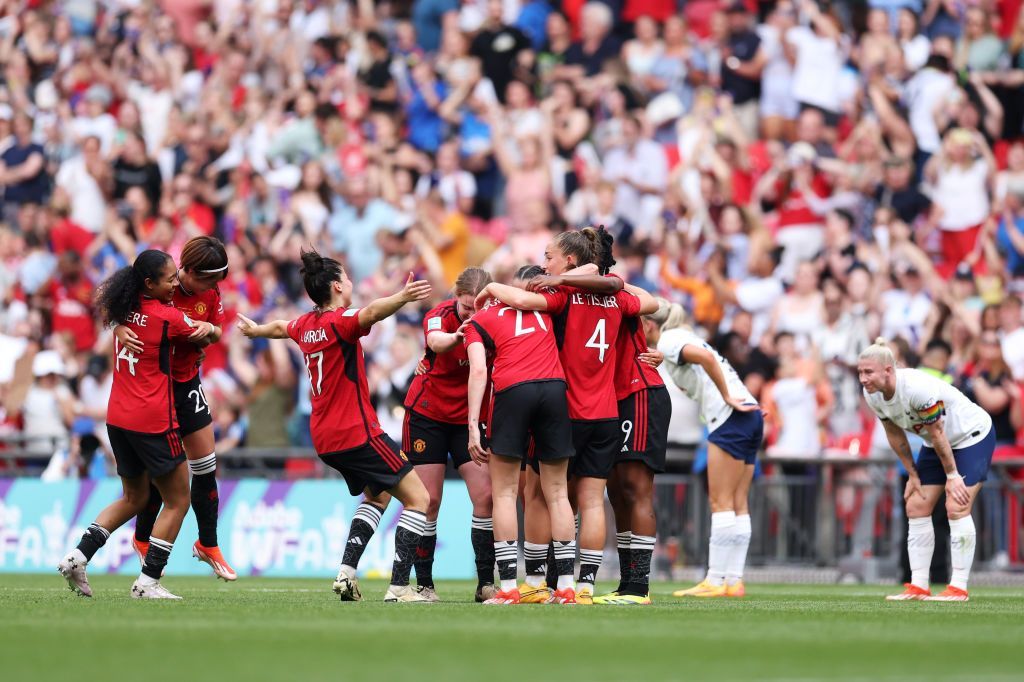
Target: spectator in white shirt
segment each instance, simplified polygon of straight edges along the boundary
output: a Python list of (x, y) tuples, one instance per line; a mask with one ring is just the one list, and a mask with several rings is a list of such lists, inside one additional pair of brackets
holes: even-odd
[(618, 185), (616, 200), (616, 212), (637, 228), (639, 238), (644, 238), (660, 213), (663, 203), (663, 196), (668, 182), (668, 165), (665, 150), (651, 139), (641, 137), (641, 123), (635, 116), (628, 116), (623, 123), (623, 144), (609, 151), (603, 162), (605, 179)]
[(94, 233), (99, 233), (102, 229), (106, 214), (106, 203), (102, 187), (105, 177), (109, 177), (109, 169), (101, 156), (101, 140), (95, 136), (88, 136), (81, 144), (81, 153), (62, 163), (55, 178), (57, 186), (63, 188), (70, 198), (71, 212), (71, 220), (77, 224)]

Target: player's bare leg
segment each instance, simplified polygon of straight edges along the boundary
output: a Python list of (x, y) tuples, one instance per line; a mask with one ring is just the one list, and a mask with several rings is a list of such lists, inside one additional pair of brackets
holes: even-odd
[(429, 493), (414, 469), (404, 476), (395, 487), (387, 491), (403, 504), (403, 510), (399, 519), (395, 537), (395, 555), (390, 586), (385, 594), (384, 602), (428, 603), (427, 599), (409, 585), (409, 580), (412, 568), (426, 525), (426, 514), (430, 501)]
[(184, 518), (190, 507), (190, 497), (188, 469), (183, 465), (178, 465), (169, 473), (157, 478), (153, 481), (163, 499), (163, 507), (158, 516), (154, 525), (149, 547), (141, 573), (133, 585), (131, 593), (134, 598), (157, 599), (181, 599), (164, 588), (159, 581), (163, 573)]
[(520, 458), (509, 457), (496, 454), (490, 457), (488, 464), (491, 484), (494, 549), (500, 584), (500, 589), (494, 597), (483, 602), (489, 605), (511, 605), (520, 603), (520, 594), (517, 588), (518, 540), (518, 526), (517, 507), (521, 462)]
[(943, 493), (943, 486), (930, 485), (920, 487), (920, 493), (916, 493), (906, 500), (906, 512), (908, 523), (907, 547), (911, 572), (911, 582), (905, 585), (902, 593), (887, 596), (887, 601), (908, 601), (921, 600), (930, 595), (930, 567), (935, 545), (934, 529), (931, 516), (935, 506)]
[(539, 475), (528, 466), (523, 477), (524, 537), (525, 582), (519, 587), (522, 603), (547, 603), (557, 578), (549, 584), (546, 578), (547, 573), (555, 573), (553, 558), (549, 557), (549, 549), (552, 537), (547, 503), (543, 494)]
[(103, 546), (112, 532), (126, 523), (140, 512), (149, 499), (149, 477), (145, 474), (132, 478), (122, 478), (123, 496), (104, 508), (83, 535), (79, 545), (64, 557), (58, 565), (58, 570), (67, 581), (70, 589), (82, 596), (91, 597), (93, 593), (87, 579), (86, 570), (87, 565), (99, 548)]
[(199, 538), (193, 547), (193, 557), (210, 565), (217, 577), (226, 581), (233, 581), (237, 579), (237, 574), (223, 556), (218, 544), (217, 528), (219, 515), (219, 496), (216, 475), (217, 462), (214, 447), (215, 443), (213, 426), (210, 424), (197, 431), (184, 436), (182, 440), (191, 474), (191, 505), (196, 518)]
[(937, 595), (925, 599), (929, 601), (960, 602), (968, 601), (968, 583), (976, 546), (976, 530), (971, 513), (974, 502), (983, 484), (980, 482), (967, 489), (969, 499), (967, 504), (959, 504), (947, 495), (945, 505), (950, 524), (951, 558), (952, 573), (950, 583), (944, 591)]
[(755, 465), (748, 464), (734, 497), (734, 508), (736, 524), (734, 530), (733, 544), (730, 551), (726, 567), (726, 577), (727, 597), (745, 597), (745, 588), (742, 578), (752, 533), (751, 519), (749, 511), (749, 493), (754, 474)]
[(747, 465), (742, 461), (734, 458), (717, 445), (708, 442), (708, 471), (710, 504), (712, 513), (709, 546), (708, 572), (704, 580), (692, 588), (675, 592), (673, 596), (716, 597), (726, 597), (726, 575), (729, 557), (735, 537), (736, 529), (735, 499), (747, 472)]
[(436, 525), (443, 492), (446, 464), (433, 464), (417, 464), (414, 468), (427, 491), (429, 498), (426, 514), (426, 523), (422, 540), (414, 564), (418, 592), (431, 601), (440, 601), (435, 592), (432, 571), (437, 538)]
[(391, 496), (387, 491), (375, 496), (368, 488), (364, 490), (364, 498), (358, 507), (353, 517), (340, 568), (332, 588), (342, 601), (360, 601), (362, 597), (356, 575), (359, 561), (369, 542), (376, 530), (384, 512), (391, 500)]
[(579, 542), (580, 550), (580, 566), (576, 592), (576, 602), (582, 604), (592, 604), (597, 573), (601, 564), (606, 536), (606, 525), (604, 501), (606, 484), (605, 479), (590, 477), (582, 477), (577, 480), (576, 491), (577, 506), (580, 520)]
[(495, 564), (492, 509), (492, 498), (489, 465), (485, 464), (480, 466), (473, 462), (467, 462), (457, 469), (465, 482), (473, 508), (471, 526), (471, 544), (473, 548), (478, 580), (475, 596), (476, 602), (482, 602), (495, 596), (497, 592), (494, 582), (494, 568)]
[(558, 577), (555, 591), (548, 603), (575, 604), (575, 588), (573, 578), (573, 567), (576, 552), (575, 521), (568, 495), (568, 484), (567, 479), (568, 459), (540, 462), (540, 479), (542, 491), (548, 507)]

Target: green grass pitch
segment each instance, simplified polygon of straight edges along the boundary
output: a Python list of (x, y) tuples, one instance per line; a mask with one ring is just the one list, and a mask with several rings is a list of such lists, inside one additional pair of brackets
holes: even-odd
[(681, 601), (669, 595), (676, 585), (656, 584), (651, 607), (485, 607), (472, 603), (472, 584), (440, 581), (438, 589), (445, 603), (433, 605), (386, 605), (380, 602), (385, 586), (381, 581), (363, 581), (364, 603), (339, 603), (325, 580), (243, 579), (232, 585), (201, 578), (167, 578), (167, 586), (187, 600), (183, 602), (137, 602), (129, 599), (130, 576), (96, 576), (91, 580), (97, 596), (90, 600), (74, 596), (57, 575), (0, 576), (0, 680), (141, 680), (156, 682), (260, 680), (335, 681), (443, 680), (447, 682), (650, 680), (1024, 680), (1024, 590), (974, 589), (969, 604), (885, 603), (882, 597), (893, 588), (870, 586), (749, 585), (746, 600)]

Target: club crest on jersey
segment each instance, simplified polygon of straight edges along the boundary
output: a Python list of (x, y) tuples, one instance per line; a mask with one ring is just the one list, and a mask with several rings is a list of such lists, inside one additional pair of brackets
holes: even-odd
[(199, 301), (195, 307), (195, 313), (198, 315), (204, 315), (207, 311), (207, 307), (205, 303)]
[(313, 344), (326, 341), (327, 337), (325, 330), (321, 328), (311, 330), (307, 330), (303, 335), (302, 342), (308, 344)]
[(423, 453), (426, 448), (426, 442), (422, 439), (416, 439), (413, 444), (413, 448), (416, 453)]

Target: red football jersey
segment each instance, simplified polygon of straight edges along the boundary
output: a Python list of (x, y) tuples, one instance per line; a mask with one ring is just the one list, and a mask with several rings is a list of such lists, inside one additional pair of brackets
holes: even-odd
[(635, 317), (640, 312), (640, 300), (635, 296), (623, 290), (614, 295), (599, 295), (564, 286), (540, 292), (545, 298), (556, 325), (556, 336), (563, 367), (567, 375), (570, 418), (576, 420), (618, 419), (618, 411), (614, 381), (616, 357), (616, 342), (623, 317)]
[(51, 319), (52, 331), (57, 334), (68, 333), (73, 339), (76, 351), (81, 352), (90, 350), (95, 343), (97, 335), (96, 324), (92, 310), (92, 300), (95, 286), (83, 276), (77, 282), (69, 283), (57, 278), (50, 281), (49, 294), (53, 303)]
[(466, 329), (464, 343), (467, 348), (474, 342), (482, 343), (494, 356), (492, 373), (493, 391), (498, 393), (521, 383), (549, 380), (565, 380), (555, 341), (551, 317), (546, 313), (521, 311), (503, 304), (496, 299), (492, 299), (474, 315)]
[[(172, 301), (173, 305), (194, 321), (205, 321), (217, 326), (223, 326), (224, 311), (219, 290), (215, 287), (202, 293), (189, 293), (179, 284), (175, 291)], [(172, 367), (172, 379), (177, 382), (185, 382), (190, 380), (199, 372), (199, 359), (202, 349), (190, 341), (175, 343)]]
[(658, 370), (640, 361), (637, 354), (647, 351), (647, 341), (639, 318), (624, 318), (616, 342), (615, 385), (616, 399), (621, 400), (636, 392), (647, 388), (663, 386), (664, 382)]
[(120, 428), (143, 433), (162, 434), (178, 426), (174, 408), (171, 375), (173, 343), (187, 337), (194, 331), (190, 321), (179, 309), (151, 298), (142, 298), (138, 309), (125, 324), (137, 335), (144, 345), (142, 353), (136, 354), (114, 341), (114, 371), (112, 389), (108, 405), (107, 423)]
[[(468, 356), (464, 344), (458, 344), (448, 352), (439, 354), (426, 347), (425, 359), (428, 369), (426, 373), (414, 377), (405, 401), (405, 407), (433, 420), (455, 424), (466, 424), (468, 419), (468, 383), (469, 369)], [(454, 333), (462, 323), (457, 314), (457, 300), (451, 299), (441, 303), (426, 314), (423, 325), (425, 339), (435, 332)]]
[(290, 322), (287, 328), (289, 337), (300, 347), (310, 380), (312, 409), (310, 428), (314, 447), (318, 454), (327, 454), (364, 446), (370, 438), (383, 433), (370, 401), (363, 354), (359, 339), (369, 333), (370, 328), (362, 329), (358, 320), (358, 308), (325, 312), (311, 311)]

